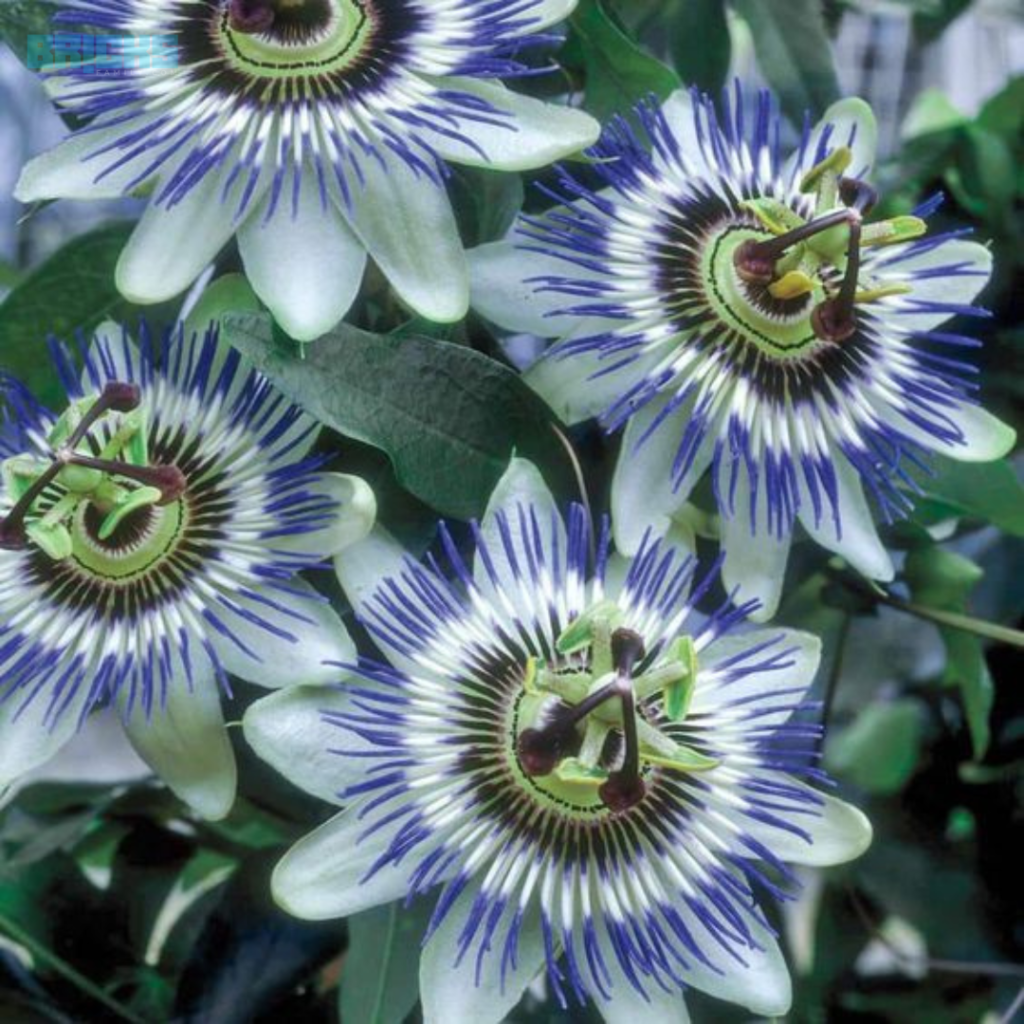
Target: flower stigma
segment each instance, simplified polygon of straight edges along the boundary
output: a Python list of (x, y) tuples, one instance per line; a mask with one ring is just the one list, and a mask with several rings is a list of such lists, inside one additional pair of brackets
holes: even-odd
[(625, 812), (640, 803), (648, 793), (647, 777), (658, 767), (688, 772), (709, 770), (719, 762), (669, 736), (662, 725), (681, 723), (686, 717), (697, 675), (696, 650), (690, 636), (677, 638), (657, 658), (649, 658), (642, 635), (620, 625), (624, 614), (613, 602), (601, 602), (573, 621), (556, 640), (557, 662), (541, 665), (535, 657), (528, 660), (521, 693), (514, 704), (515, 761), (525, 783), (560, 807), (597, 814)]

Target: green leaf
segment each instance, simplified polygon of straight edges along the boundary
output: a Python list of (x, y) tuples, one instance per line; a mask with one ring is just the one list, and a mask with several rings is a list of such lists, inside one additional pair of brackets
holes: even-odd
[(724, 0), (681, 0), (669, 23), (669, 47), (674, 66), (685, 83), (696, 87), (716, 95), (725, 83), (731, 59), (731, 41)]
[(433, 901), (421, 899), (408, 909), (398, 902), (361, 912), (348, 920), (349, 948), (343, 967), (339, 1003), (342, 1024), (401, 1024), (419, 999), (419, 949), (433, 908)]
[(760, 70), (779, 97), (783, 110), (797, 125), (802, 122), (805, 111), (819, 117), (831, 102), (839, 98), (840, 90), (819, 0), (733, 0), (734, 6), (750, 27)]
[(980, 126), (1001, 136), (1011, 145), (1021, 145), (1024, 139), (1024, 75), (1013, 78), (1006, 87), (986, 101), (978, 115), (977, 122)]
[(449, 187), (460, 224), (462, 236), (468, 246), (481, 244), (502, 238), (511, 228), (524, 203), (524, 187), (521, 175), (455, 165)]
[(0, 361), (43, 401), (52, 400), (62, 393), (45, 347), (46, 337), (51, 334), (67, 339), (72, 338), (76, 331), (88, 332), (106, 318), (122, 315), (127, 306), (114, 285), (114, 267), (134, 225), (122, 222), (102, 227), (75, 238), (28, 275), (0, 304)]
[(1024, 488), (1012, 464), (1006, 460), (983, 463), (969, 463), (943, 458), (936, 458), (936, 476), (924, 483), (924, 494), (918, 501), (914, 516), (921, 524), (930, 525), (952, 515), (982, 519), (1015, 536), (1024, 536)]
[[(990, 741), (989, 717), (994, 699), (994, 688), (986, 663), (981, 640), (976, 634), (944, 626), (939, 627), (947, 652), (947, 663), (942, 679), (944, 684), (959, 687), (970, 734), (975, 758), (982, 759)], [(933, 545), (913, 549), (907, 557), (904, 574), (916, 603), (926, 607), (961, 613), (966, 611), (971, 592), (984, 575), (983, 570), (967, 558)]]
[(268, 316), (240, 315), (225, 317), (225, 336), (286, 394), (330, 428), (386, 451), (402, 486), (443, 514), (466, 519), (480, 515), (514, 451), (548, 469), (549, 485), (566, 468), (551, 429), (551, 413), (511, 369), (465, 347), (417, 337), (375, 336), (344, 324), (308, 347), (300, 356), (293, 344), (276, 339)]
[(47, 0), (0, 0), (0, 38), (22, 62), (26, 62), (28, 50), (28, 36), (33, 35), (44, 35), (53, 31), (51, 20), (53, 16), (60, 8), (61, 4)]
[(563, 59), (568, 63), (582, 64), (586, 82), (584, 107), (602, 122), (616, 114), (630, 115), (637, 102), (653, 94), (663, 100), (682, 85), (676, 73), (641, 49), (610, 17), (600, 0), (583, 0), (572, 16), (571, 24), (575, 38), (563, 51)]
[(891, 703), (876, 702), (867, 706), (850, 726), (831, 734), (828, 739), (825, 759), (828, 770), (857, 786), (873, 793), (890, 794), (899, 791), (913, 774), (919, 760), (923, 726), (920, 707), (913, 700), (901, 700)]

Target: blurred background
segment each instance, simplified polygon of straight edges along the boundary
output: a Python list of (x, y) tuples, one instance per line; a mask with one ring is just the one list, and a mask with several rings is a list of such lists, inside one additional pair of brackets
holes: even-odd
[[(950, 629), (922, 607), (1018, 629), (1024, 625), (1024, 516), (1019, 461), (981, 476), (951, 477), (944, 491), (928, 495), (908, 532), (890, 534), (906, 570), (892, 602), (872, 601), (807, 553), (796, 556), (795, 587), (781, 617), (824, 636), (827, 656), (820, 683), (831, 727), (823, 756), (845, 793), (866, 809), (876, 828), (875, 846), (861, 862), (829, 873), (807, 871), (801, 895), (779, 917), (797, 979), (793, 1021), (1008, 1024), (1024, 1016), (1024, 658), (995, 631)], [(402, 941), (402, 925), (378, 916), (317, 928), (286, 920), (266, 903), (265, 881), (277, 849), (325, 813), (246, 758), (241, 806), (228, 822), (212, 825), (189, 820), (171, 798), (149, 782), (116, 724), (101, 716), (54, 762), (0, 808), (0, 952), (0, 1022), (49, 1020), (324, 1021), (369, 1024), (374, 1014), (344, 982), (347, 944)], [(572, 91), (605, 116), (672, 78), (716, 91), (732, 78), (776, 90), (795, 136), (804, 109), (819, 112), (838, 94), (860, 94), (872, 104), (880, 121), (882, 213), (906, 212), (938, 190), (947, 198), (936, 220), (939, 229), (969, 228), (996, 251), (997, 276), (982, 298), (994, 315), (981, 326), (981, 381), (985, 404), (1020, 428), (1024, 423), (1024, 335), (1021, 288), (1024, 181), (1024, 5), (1009, 0), (584, 0), (559, 59), (565, 75), (528, 88)], [(136, 203), (60, 204), (27, 211), (10, 196), (21, 165), (67, 133), (35, 74), (23, 66), (25, 34), (43, 27), (55, 3), (0, 1), (0, 151), (0, 300), (0, 361), (31, 377), (45, 350), (32, 347), (42, 313), (32, 305), (34, 281), (65, 272), (61, 247), (95, 229), (102, 274), (107, 225), (136, 212)], [(86, 327), (124, 306), (73, 279), (48, 312), (65, 328)], [(386, 1022), (416, 1019), (414, 975), (383, 977), (384, 988), (413, 996), (387, 1000)], [(606, 440), (584, 430), (572, 436), (597, 478), (612, 462)], [(545, 1008), (537, 992), (512, 1019), (563, 1024), (590, 1019)], [(741, 1021), (744, 1014), (694, 998), (695, 1021)]]

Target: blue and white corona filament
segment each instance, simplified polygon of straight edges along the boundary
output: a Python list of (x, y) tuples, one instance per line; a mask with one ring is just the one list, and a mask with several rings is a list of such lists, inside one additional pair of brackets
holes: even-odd
[(79, 375), (68, 350), (54, 346), (69, 405), (59, 416), (40, 406), (18, 382), (6, 377), (0, 383), (4, 420), (0, 493), (0, 788), (50, 758), (98, 704), (116, 705), (132, 743), (159, 775), (199, 811), (215, 818), (228, 812), (234, 796), (235, 766), (219, 705), (230, 674), (270, 687), (329, 679), (325, 663), (354, 650), (339, 618), (297, 574), (365, 535), (373, 521), (374, 497), (361, 479), (319, 472), (322, 459), (310, 453), (318, 426), (208, 331), (204, 336), (176, 332), (159, 342), (144, 335), (139, 347), (114, 326), (93, 339)]
[(694, 560), (667, 538), (646, 543), (628, 567), (609, 561), (606, 537), (593, 538), (581, 507), (563, 521), (534, 467), (514, 459), (477, 533), (475, 565), (468, 568), (443, 533), (454, 576), (447, 580), (435, 563), (416, 564), (379, 533), (355, 548), (339, 576), (391, 665), (365, 663), (337, 690), (302, 688), (262, 700), (246, 714), (245, 733), (256, 750), (297, 784), (346, 806), (341, 814), (293, 848), (274, 873), (274, 892), (282, 906), (301, 917), (333, 917), (443, 886), (424, 937), (420, 990), (427, 1024), (489, 1024), (505, 1018), (527, 986), (542, 973), (561, 1004), (593, 1002), (609, 1021), (640, 1010), (658, 1024), (686, 1021), (684, 992), (692, 986), (771, 1016), (787, 1012), (790, 980), (774, 934), (754, 899), (754, 886), (781, 894), (793, 876), (788, 863), (825, 865), (856, 857), (870, 842), (870, 826), (858, 811), (808, 784), (824, 780), (813, 764), (818, 728), (802, 714), (820, 654), (816, 638), (784, 629), (737, 631), (745, 610), (727, 606), (707, 620), (693, 611), (709, 580), (690, 591)]
[(708, 470), (721, 522), (726, 584), (762, 601), (762, 614), (770, 615), (777, 602), (795, 524), (874, 579), (891, 579), (893, 566), (877, 535), (872, 506), (887, 520), (909, 509), (916, 471), (929, 451), (964, 460), (989, 460), (1003, 455), (1013, 443), (1014, 433), (979, 407), (969, 366), (956, 351), (975, 342), (941, 326), (954, 315), (983, 315), (972, 303), (991, 275), (990, 252), (956, 233), (925, 236), (931, 202), (911, 215), (870, 222), (875, 195), (865, 180), (874, 159), (875, 124), (861, 100), (840, 101), (815, 128), (806, 127), (796, 152), (783, 161), (778, 145), (779, 127), (766, 94), (750, 109), (739, 92), (718, 111), (706, 98), (677, 93), (663, 107), (641, 106), (642, 138), (621, 121), (611, 126), (597, 148), (594, 171), (607, 187), (594, 191), (563, 173), (564, 204), (544, 219), (524, 221), (508, 240), (471, 253), (475, 307), (502, 327), (558, 339), (527, 377), (569, 423), (597, 415), (609, 432), (625, 426), (623, 449), (613, 487), (613, 520), (619, 549), (633, 552), (649, 527), (662, 532)]
[(421, 315), (440, 321), (459, 320), (468, 308), (468, 279), (457, 226), (445, 189), (448, 162), (512, 171), (543, 166), (595, 142), (600, 127), (584, 113), (516, 94), (498, 80), (524, 71), (516, 56), (571, 12), (577, 0), (445, 0), (68, 0), (58, 16), (61, 21), (119, 35), (177, 39), (176, 61), (100, 75), (93, 67), (64, 67), (52, 79), (61, 108), (90, 121), (60, 146), (27, 165), (16, 192), (22, 201), (148, 194), (151, 202), (117, 265), (117, 285), (134, 302), (157, 302), (181, 293), (235, 233), (250, 282), (286, 330), (302, 341), (312, 339), (337, 324), (357, 297), (368, 252), (404, 300)]

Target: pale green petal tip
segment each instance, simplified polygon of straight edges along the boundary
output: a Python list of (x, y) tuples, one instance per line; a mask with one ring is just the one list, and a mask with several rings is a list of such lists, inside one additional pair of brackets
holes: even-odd
[(227, 817), (231, 811), (235, 801), (237, 782), (236, 775), (234, 771), (229, 774), (198, 781), (184, 785), (167, 784), (178, 797), (186, 803), (201, 817), (208, 821), (220, 821)]
[(331, 915), (317, 914), (315, 892), (311, 894), (309, 884), (305, 881), (307, 873), (301, 854), (294, 848), (287, 852), (274, 868), (271, 879), (271, 893), (275, 903), (291, 916), (307, 920), (322, 920)]
[(336, 523), (330, 534), (329, 546), (324, 555), (335, 555), (361, 541), (369, 535), (377, 519), (377, 503), (374, 491), (362, 478), (353, 475), (332, 473), (323, 475), (325, 485), (335, 493), (340, 505)]
[(821, 818), (810, 829), (812, 836), (812, 848), (818, 848), (820, 857), (809, 856), (807, 862), (820, 867), (836, 866), (850, 862), (862, 856), (869, 848), (873, 839), (873, 828), (869, 819), (860, 809), (846, 802), (833, 797), (824, 796), (825, 803)]
[(948, 454), (959, 461), (972, 462), (989, 462), (1003, 458), (1014, 450), (1017, 440), (1017, 431), (1011, 426), (980, 407), (972, 407), (960, 411), (958, 424), (965, 432), (966, 444), (953, 448)]
[(485, 519), (490, 519), (498, 510), (504, 510), (507, 515), (514, 514), (517, 506), (532, 506), (542, 508), (551, 506), (555, 500), (539, 469), (529, 460), (514, 455), (491, 495), (485, 515)]

